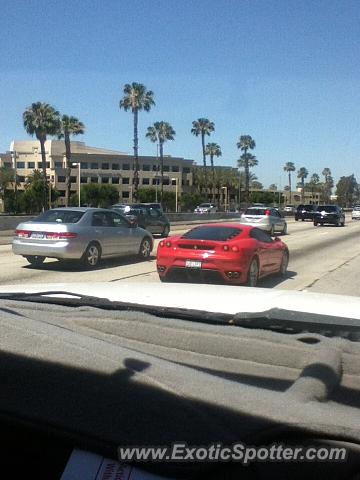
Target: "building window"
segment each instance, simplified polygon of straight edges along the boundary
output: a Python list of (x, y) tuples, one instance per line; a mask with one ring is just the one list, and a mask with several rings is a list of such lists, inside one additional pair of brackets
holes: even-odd
[(55, 168), (63, 168), (63, 163), (61, 162), (55, 162)]
[(81, 164), (80, 168), (83, 169), (88, 169), (88, 163), (86, 162), (81, 162)]
[(89, 177), (81, 177), (81, 183), (87, 183), (87, 178)]
[(183, 171), (184, 174), (189, 174), (191, 171), (190, 167), (183, 167), (182, 171)]
[(77, 181), (77, 177), (73, 176), (71, 176), (70, 179), (70, 183), (76, 183)]
[(171, 185), (176, 186), (176, 182), (177, 184), (176, 180), (173, 180), (172, 178), (171, 183)]
[(163, 168), (164, 173), (165, 172), (169, 172), (170, 170), (170, 169), (169, 165), (164, 165)]
[(102, 163), (102, 169), (104, 170), (108, 170), (109, 168), (109, 163)]
[(102, 177), (102, 182), (100, 183), (107, 184), (109, 183), (109, 177)]
[(122, 169), (125, 170), (130, 170), (130, 164), (123, 164), (123, 165)]
[(91, 169), (98, 169), (98, 163), (91, 163)]
[(91, 183), (98, 183), (98, 177), (91, 177)]
[(161, 169), (160, 168), (158, 165), (153, 165), (152, 168), (153, 171), (157, 171)]
[(159, 185), (160, 183), (160, 179), (158, 178), (153, 178), (152, 184), (155, 185)]
[(60, 183), (64, 183), (65, 181), (65, 176), (58, 176), (58, 182)]
[(112, 170), (119, 170), (120, 168), (119, 169), (119, 164), (117, 163), (113, 163), (112, 166)]
[(179, 170), (180, 170), (178, 165), (174, 165), (171, 167), (171, 171), (174, 172), (179, 172)]
[(25, 167), (25, 162), (21, 162), (23, 161), (19, 162), (19, 160), (16, 164), (17, 168), (20, 169), (24, 169)]
[(112, 177), (112, 184), (119, 184), (119, 177)]
[(61, 197), (65, 197), (65, 191), (64, 190), (60, 190), (59, 192), (59, 196)]
[(169, 185), (170, 183), (169, 178), (163, 178), (163, 185)]
[(143, 178), (142, 180), (142, 184), (145, 185), (149, 185), (150, 183), (150, 179), (148, 178)]
[(122, 194), (122, 198), (129, 198), (130, 196), (128, 191), (123, 191)]
[(130, 182), (130, 178), (128, 177), (126, 177), (122, 179), (122, 184), (129, 184)]
[(28, 169), (35, 169), (35, 162), (28, 162)]
[(46, 168), (50, 169), (50, 162), (46, 162)]
[(149, 171), (151, 170), (151, 166), (148, 164), (144, 164), (143, 167), (143, 171)]
[(25, 177), (23, 176), (17, 176), (17, 178), (18, 182), (22, 183), (25, 182)]

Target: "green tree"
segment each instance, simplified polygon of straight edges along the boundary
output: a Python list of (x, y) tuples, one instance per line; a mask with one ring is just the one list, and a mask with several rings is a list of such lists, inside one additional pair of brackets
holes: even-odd
[(182, 211), (188, 211), (192, 212), (195, 208), (197, 206), (202, 203), (206, 201), (206, 199), (204, 196), (197, 193), (184, 193), (181, 197), (180, 202)]
[(207, 176), (206, 167), (206, 162), (205, 139), (205, 135), (210, 136), (211, 133), (215, 131), (215, 126), (213, 122), (206, 118), (200, 118), (192, 122), (192, 126), (191, 133), (196, 136), (201, 136), (203, 162), (205, 181)]
[(168, 122), (161, 121), (159, 122), (155, 122), (152, 126), (148, 127), (146, 137), (151, 141), (159, 144), (160, 162), (160, 172), (161, 178), (160, 180), (161, 184), (160, 193), (161, 203), (163, 200), (163, 171), (164, 163), (163, 146), (165, 142), (169, 140), (173, 140), (176, 133), (172, 127)]
[[(1, 166), (0, 169), (0, 196), (3, 200), (4, 204), (4, 207), (6, 207), (6, 191), (9, 185), (13, 183), (15, 180), (15, 170), (6, 166)], [(7, 211), (6, 208), (5, 211)]]
[(142, 203), (148, 203), (155, 202), (156, 200), (156, 190), (152, 188), (139, 188), (138, 193), (138, 201)]
[(58, 139), (64, 139), (65, 147), (66, 162), (65, 191), (65, 207), (69, 206), (69, 202), (71, 189), (71, 168), (72, 164), (71, 159), (71, 146), (70, 137), (73, 136), (79, 135), (84, 133), (85, 127), (83, 123), (79, 121), (76, 117), (65, 115), (63, 115), (59, 123)]
[(306, 184), (305, 185), (305, 190), (310, 191), (312, 195), (313, 197), (315, 192), (316, 191), (320, 191), (322, 187), (322, 186), (320, 182), (320, 178), (318, 174), (317, 173), (313, 173), (310, 178), (310, 181)]
[[(32, 174), (27, 177), (25, 185), (25, 189), (20, 202), (21, 210), (30, 213), (37, 213), (41, 211), (43, 207), (43, 197), (49, 198), (49, 202), (51, 205), (55, 205), (57, 199), (60, 193), (52, 188), (51, 184), (44, 184), (43, 179), (43, 173), (39, 170), (34, 170)], [(45, 194), (43, 193), (45, 188)]]
[[(48, 135), (56, 135), (58, 132), (60, 123), (59, 112), (55, 110), (52, 106), (46, 103), (37, 102), (31, 104), (25, 111), (23, 114), (23, 121), (24, 127), (27, 133), (32, 136), (35, 135), (40, 143), (42, 163), (42, 173), (44, 186), (47, 185), (46, 164), (46, 160), (45, 143)], [(48, 188), (43, 187), (43, 210), (48, 208), (47, 194)]]
[(206, 145), (205, 150), (205, 155), (210, 157), (211, 168), (212, 172), (212, 200), (214, 203), (215, 199), (215, 178), (214, 161), (214, 157), (220, 157), (222, 154), (220, 146), (216, 143), (211, 142)]
[(154, 98), (153, 100), (154, 94), (151, 90), (147, 90), (143, 84), (134, 82), (131, 84), (125, 84), (123, 91), (124, 95), (119, 103), (119, 107), (125, 111), (131, 111), (133, 115), (133, 122), (134, 136), (133, 143), (135, 167), (134, 172), (134, 199), (138, 201), (139, 171), (138, 146), (138, 113), (143, 110), (147, 112), (151, 111), (151, 107), (155, 105)]
[(273, 190), (276, 191), (277, 189), (277, 185), (273, 183), (274, 184), (270, 184), (269, 186), (269, 190)]
[(300, 179), (302, 194), (301, 193), (302, 198), (302, 202), (304, 202), (304, 198), (305, 180), (308, 175), (308, 171), (305, 167), (301, 167), (298, 171), (297, 174), (297, 178), (299, 178)]
[(327, 167), (323, 169), (322, 174), (324, 176), (323, 193), (323, 201), (327, 204), (330, 200), (331, 193), (334, 186), (334, 182), (333, 177), (332, 177), (330, 168)]
[(344, 207), (351, 207), (355, 199), (359, 198), (359, 189), (358, 184), (353, 173), (352, 175), (348, 176), (342, 176), (338, 182), (336, 186), (336, 192), (338, 204)]
[(295, 171), (295, 166), (293, 162), (287, 162), (283, 168), (288, 174), (288, 182), (289, 200), (290, 205), (292, 200), (291, 187), (291, 173)]
[(251, 188), (255, 190), (262, 190), (263, 188), (263, 186), (261, 182), (255, 180), (251, 182)]
[(119, 197), (119, 193), (115, 186), (111, 185), (103, 184), (95, 184), (90, 183), (85, 185), (81, 187), (81, 202), (89, 206), (96, 207), (105, 208), (109, 206), (118, 202)]
[(241, 150), (243, 153), (238, 161), (238, 167), (244, 167), (245, 177), (245, 200), (247, 204), (249, 201), (249, 187), (250, 183), (249, 176), (249, 169), (253, 166), (257, 165), (256, 157), (250, 154), (249, 151), (255, 149), (256, 145), (255, 140), (249, 135), (241, 135), (237, 143), (237, 148)]

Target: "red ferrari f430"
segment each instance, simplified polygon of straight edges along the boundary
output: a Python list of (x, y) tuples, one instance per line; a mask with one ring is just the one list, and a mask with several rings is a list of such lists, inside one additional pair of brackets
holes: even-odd
[(158, 246), (157, 255), (157, 270), (161, 281), (198, 281), (206, 283), (213, 283), (246, 284), (250, 286), (256, 286), (258, 279), (276, 273), (286, 275), (289, 258), (289, 252), (286, 244), (278, 238), (273, 239), (269, 234), (257, 228), (228, 223), (230, 224), (207, 224), (195, 227), (183, 235), (173, 236), (161, 241)]

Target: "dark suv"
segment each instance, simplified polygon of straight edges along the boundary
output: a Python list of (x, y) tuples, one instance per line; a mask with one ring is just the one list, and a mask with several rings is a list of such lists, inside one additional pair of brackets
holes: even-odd
[(338, 226), (345, 226), (345, 215), (343, 211), (339, 206), (333, 205), (326, 205), (324, 206), (318, 206), (316, 211), (314, 215), (314, 226), (326, 224), (332, 224)]
[(316, 213), (317, 206), (315, 205), (309, 204), (307, 205), (299, 205), (296, 210), (294, 215), (295, 219), (295, 221), (301, 220), (303, 221), (308, 220), (312, 220), (313, 222), (315, 211)]
[(135, 219), (139, 227), (143, 228), (149, 231), (153, 234), (159, 234), (163, 237), (168, 237), (170, 230), (170, 223), (168, 217), (163, 213), (162, 209), (156, 206), (160, 204), (134, 204), (132, 205), (118, 204), (111, 207), (118, 211), (130, 219)]

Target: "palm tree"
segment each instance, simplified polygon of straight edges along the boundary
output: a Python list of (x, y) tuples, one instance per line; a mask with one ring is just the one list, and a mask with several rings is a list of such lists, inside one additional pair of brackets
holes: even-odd
[(319, 186), (320, 178), (318, 174), (317, 173), (313, 173), (310, 178), (310, 180), (308, 184), (308, 186), (310, 189), (313, 198), (315, 189)]
[(325, 178), (325, 180), (323, 188), (323, 201), (328, 202), (330, 198), (331, 192), (331, 190), (334, 185), (333, 177), (332, 177), (330, 168), (324, 168), (322, 172), (322, 174)]
[(212, 199), (213, 203), (215, 200), (215, 189), (214, 184), (215, 186), (215, 179), (214, 160), (214, 156), (219, 157), (222, 155), (221, 149), (219, 145), (215, 143), (208, 143), (205, 148), (205, 155), (208, 155), (210, 158), (211, 167), (212, 171), (212, 188), (213, 192)]
[(85, 127), (83, 123), (76, 118), (72, 116), (62, 115), (60, 122), (60, 126), (58, 134), (58, 139), (64, 138), (65, 145), (66, 163), (66, 177), (65, 182), (66, 186), (65, 191), (65, 206), (68, 207), (69, 203), (71, 188), (71, 151), (70, 136), (72, 135), (76, 136), (84, 133)]
[(305, 167), (301, 167), (298, 171), (297, 174), (297, 178), (301, 179), (300, 180), (302, 192), (302, 202), (304, 202), (304, 195), (305, 179), (306, 179), (308, 175), (308, 171)]
[(134, 197), (136, 201), (138, 198), (139, 172), (138, 147), (138, 112), (143, 110), (149, 112), (155, 103), (153, 99), (154, 94), (151, 90), (147, 90), (143, 84), (134, 82), (131, 84), (125, 84), (123, 91), (124, 95), (119, 103), (119, 107), (125, 111), (131, 110), (133, 114), (134, 138), (133, 143), (135, 166), (133, 184), (134, 182)]
[(202, 147), (203, 160), (204, 172), (205, 178), (207, 173), (206, 170), (206, 162), (205, 139), (205, 135), (210, 136), (211, 132), (215, 131), (215, 124), (208, 119), (204, 118), (200, 118), (197, 120), (192, 122), (192, 126), (191, 133), (196, 136), (201, 135)]
[[(237, 144), (237, 148), (244, 152), (238, 161), (238, 165), (244, 167), (245, 177), (245, 200), (248, 204), (249, 198), (249, 169), (251, 165), (249, 163), (250, 160), (256, 160), (254, 156), (248, 153), (249, 150), (253, 150), (256, 146), (254, 139), (249, 135), (241, 135)], [(257, 160), (256, 163), (251, 166), (257, 165)]]
[[(59, 112), (55, 110), (52, 106), (46, 103), (37, 102), (30, 105), (23, 114), (23, 122), (25, 130), (28, 134), (33, 136), (35, 134), (40, 143), (42, 163), (42, 169), (44, 185), (46, 187), (47, 182), (46, 169), (46, 160), (45, 143), (48, 135), (56, 135), (59, 129), (59, 124), (60, 120), (59, 116)], [(47, 209), (47, 189), (44, 187), (43, 209)]]
[(163, 199), (163, 146), (165, 142), (169, 140), (173, 140), (176, 133), (172, 127), (168, 122), (161, 121), (159, 122), (155, 122), (152, 126), (148, 127), (146, 137), (150, 139), (154, 143), (158, 142), (159, 146), (160, 157), (161, 187), (160, 194), (161, 202)]
[(288, 174), (289, 188), (289, 198), (290, 198), (289, 202), (291, 205), (291, 199), (292, 201), (291, 194), (291, 172), (295, 171), (295, 166), (293, 162), (287, 162), (283, 168)]

